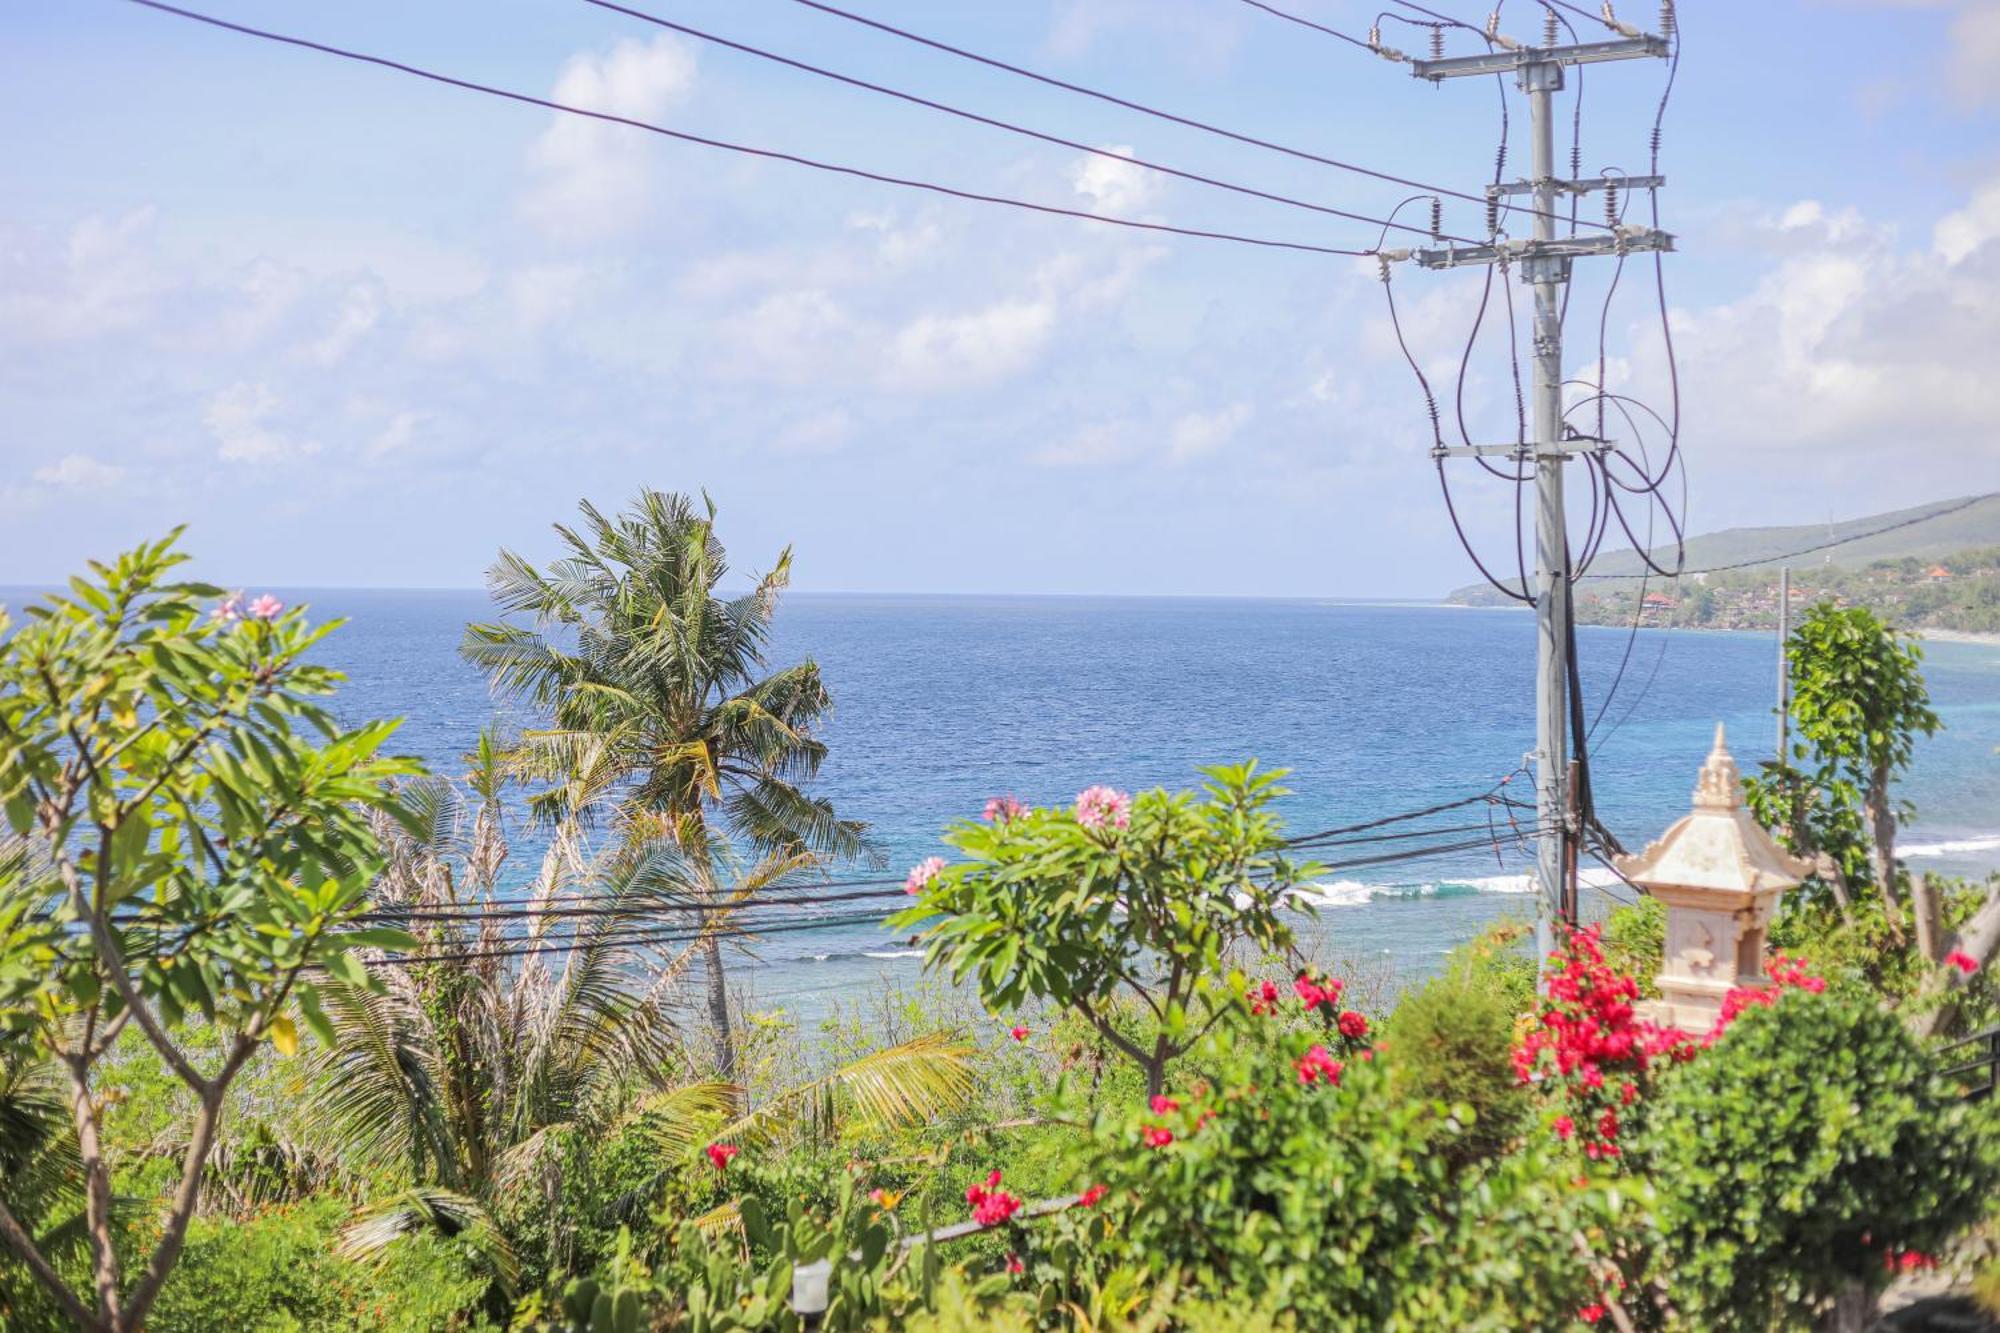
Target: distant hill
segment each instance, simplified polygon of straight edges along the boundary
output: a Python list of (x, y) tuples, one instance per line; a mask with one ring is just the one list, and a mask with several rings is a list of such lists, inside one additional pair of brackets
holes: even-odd
[[(1879, 560), (1910, 558), (1935, 559), (1973, 548), (2000, 546), (2000, 493), (1979, 498), (1965, 497), (1826, 524), (1728, 529), (1692, 537), (1686, 541), (1686, 569), (1697, 570), (1769, 559), (1862, 534), (1872, 534), (1786, 561), (1796, 570), (1833, 566), (1853, 569)], [(1643, 567), (1634, 550), (1603, 551), (1589, 570), (1595, 582), (1601, 576), (1638, 575)], [(1448, 600), (1463, 604), (1496, 604), (1504, 599), (1482, 582), (1453, 590)], [(1675, 552), (1670, 545), (1655, 549), (1655, 563), (1672, 568)], [(1622, 586), (1614, 577), (1611, 588)]]

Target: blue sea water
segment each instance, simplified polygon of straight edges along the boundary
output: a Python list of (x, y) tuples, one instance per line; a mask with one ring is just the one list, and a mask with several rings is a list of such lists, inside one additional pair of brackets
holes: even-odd
[[(818, 787), (846, 816), (868, 821), (894, 872), (941, 848), (940, 831), (1002, 792), (1036, 803), (1065, 802), (1099, 781), (1128, 789), (1197, 784), (1198, 766), (1252, 757), (1291, 770), (1282, 813), (1295, 833), (1343, 825), (1470, 795), (1517, 769), (1532, 742), (1533, 620), (1518, 611), (1272, 600), (798, 595), (784, 603), (770, 657), (775, 665), (816, 658), (837, 703)], [(1594, 780), (1602, 820), (1634, 848), (1686, 811), (1695, 773), (1719, 720), (1746, 771), (1773, 751), (1774, 643), (1769, 635), (1646, 630), (1637, 634), (1617, 696), (1602, 703), (1629, 643), (1626, 630), (1582, 628), (1577, 635), (1589, 717), (1598, 717)], [(454, 775), (480, 726), (498, 712), (482, 678), (455, 655), (463, 624), (491, 616), (480, 592), (328, 590), (290, 594), (351, 623), (326, 643), (326, 658), (350, 673), (339, 707), (349, 717), (402, 716), (399, 747)], [(1373, 962), (1394, 975), (1417, 975), (1501, 913), (1529, 914), (1522, 852), (1485, 850), (1424, 862), (1328, 874), (1317, 937), (1329, 956)], [(1904, 838), (1914, 867), (1954, 874), (2000, 866), (2000, 647), (1939, 642), (1927, 646), (1927, 679), (1946, 730), (1922, 744), (1905, 792), (1921, 813)], [(736, 970), (757, 1002), (809, 1012), (884, 975), (914, 979), (920, 964), (883, 931), (853, 927), (770, 935), (755, 947), (756, 966)]]

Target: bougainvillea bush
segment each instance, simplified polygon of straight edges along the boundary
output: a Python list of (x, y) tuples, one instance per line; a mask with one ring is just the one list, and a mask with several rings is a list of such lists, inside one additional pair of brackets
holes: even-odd
[[(1575, 1177), (1558, 1149), (1536, 1142), (1480, 1170), (1456, 1169), (1438, 1144), (1473, 1129), (1472, 1108), (1396, 1096), (1386, 1055), (1342, 1031), (1337, 1013), (1301, 1029), (1267, 1006), (1219, 1031), (1197, 1056), (1207, 1075), (1102, 1124), (1093, 1178), (1114, 1221), (1107, 1242), (1114, 1260), (1141, 1266), (1159, 1283), (1288, 1310), (1304, 1329), (1548, 1328), (1568, 1325), (1601, 1294), (1606, 1279), (1589, 1252), (1642, 1192)], [(1279, 1002), (1318, 1009), (1310, 980), (1305, 994)], [(1266, 1036), (1247, 1026), (1262, 1022), (1278, 1026)]]

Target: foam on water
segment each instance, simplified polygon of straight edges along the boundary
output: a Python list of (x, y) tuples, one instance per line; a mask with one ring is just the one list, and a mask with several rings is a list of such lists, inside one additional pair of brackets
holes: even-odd
[(1928, 843), (1908, 844), (1897, 847), (1900, 855), (1907, 857), (1947, 857), (1970, 856), (2000, 851), (2000, 835), (1987, 835)]
[[(1306, 885), (1292, 891), (1292, 896), (1321, 908), (1346, 908), (1361, 907), (1380, 900), (1455, 896), (1466, 894), (1522, 895), (1534, 892), (1533, 876), (1523, 873), (1443, 879), (1431, 881), (1399, 883), (1371, 883), (1353, 880), (1338, 880)], [(1587, 886), (1604, 888), (1615, 887), (1622, 881), (1609, 870), (1586, 869), (1579, 872), (1580, 879)]]

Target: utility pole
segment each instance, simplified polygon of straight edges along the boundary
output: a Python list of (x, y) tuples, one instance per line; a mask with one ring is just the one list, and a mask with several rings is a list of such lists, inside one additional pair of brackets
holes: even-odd
[(1787, 763), (1789, 708), (1788, 646), (1790, 591), (1789, 566), (1783, 566), (1781, 570), (1778, 615), (1777, 656), (1777, 761), (1781, 764)]
[(1612, 442), (1579, 435), (1565, 425), (1563, 409), (1562, 308), (1572, 262), (1577, 258), (1672, 250), (1672, 236), (1652, 228), (1619, 225), (1613, 208), (1608, 229), (1559, 239), (1555, 233), (1557, 198), (1603, 190), (1656, 188), (1665, 182), (1658, 176), (1565, 180), (1555, 177), (1553, 95), (1563, 88), (1566, 66), (1670, 55), (1667, 39), (1621, 26), (1628, 35), (1616, 40), (1560, 45), (1552, 16), (1541, 47), (1525, 46), (1488, 29), (1491, 51), (1483, 55), (1411, 60), (1414, 76), (1438, 84), (1449, 78), (1513, 74), (1529, 105), (1532, 130), (1532, 177), (1526, 181), (1504, 182), (1487, 187), (1490, 202), (1515, 194), (1532, 198), (1532, 240), (1505, 240), (1497, 227), (1490, 245), (1402, 251), (1387, 258), (1413, 258), (1426, 269), (1448, 269), (1468, 264), (1514, 265), (1534, 292), (1532, 437), (1524, 443), (1437, 448), (1438, 456), (1506, 456), (1533, 466), (1536, 495), (1536, 565), (1534, 599), (1537, 621), (1536, 747), (1538, 954), (1545, 961), (1553, 945), (1552, 920), (1570, 918), (1573, 903), (1564, 886), (1578, 830), (1568, 801), (1567, 640), (1571, 596), (1564, 503), (1563, 464), (1581, 452), (1607, 453)]

